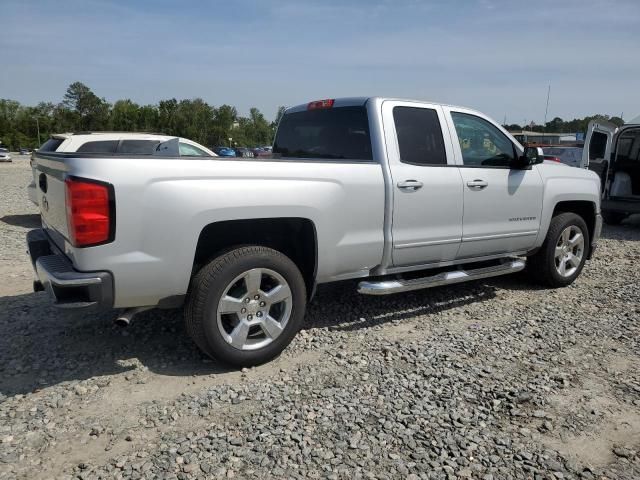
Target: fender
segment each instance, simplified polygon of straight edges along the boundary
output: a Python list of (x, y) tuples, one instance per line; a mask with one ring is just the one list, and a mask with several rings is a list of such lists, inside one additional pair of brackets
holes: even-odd
[(540, 164), (538, 168), (543, 178), (544, 192), (540, 227), (534, 248), (539, 248), (543, 243), (546, 237), (556, 206), (562, 202), (572, 202), (581, 201), (591, 203), (594, 207), (594, 215), (600, 214), (600, 179), (597, 174), (591, 171), (563, 165), (554, 165)]

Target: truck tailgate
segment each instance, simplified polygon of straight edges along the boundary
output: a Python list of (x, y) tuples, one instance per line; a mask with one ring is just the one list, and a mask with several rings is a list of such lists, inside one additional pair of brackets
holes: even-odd
[(36, 191), (43, 224), (43, 226), (56, 245), (64, 251), (64, 239), (68, 238), (68, 233), (66, 213), (66, 208), (65, 177), (68, 169), (63, 158), (53, 158), (46, 156), (37, 155), (35, 159), (37, 163), (36, 170)]

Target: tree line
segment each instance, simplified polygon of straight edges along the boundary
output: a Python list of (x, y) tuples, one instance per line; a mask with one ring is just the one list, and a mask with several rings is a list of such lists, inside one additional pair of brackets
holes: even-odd
[(271, 144), (277, 123), (285, 108), (280, 106), (275, 121), (268, 121), (257, 108), (251, 108), (248, 117), (240, 116), (235, 107), (229, 105), (213, 106), (199, 98), (178, 100), (174, 98), (161, 101), (157, 104), (140, 105), (129, 99), (119, 100), (111, 104), (98, 96), (87, 86), (80, 82), (73, 82), (67, 89), (61, 103), (41, 102), (34, 106), (25, 106), (14, 100), (0, 99), (0, 143), (12, 149), (24, 148), (36, 148), (53, 133), (89, 131), (132, 131), (160, 133), (188, 138), (206, 146), (234, 145), (239, 146), (259, 146)]
[[(278, 121), (284, 111), (284, 107), (279, 108), (275, 119), (270, 123), (257, 108), (251, 108), (248, 117), (240, 116), (235, 107), (225, 104), (216, 108), (199, 98), (178, 100), (174, 98), (161, 101), (157, 104), (140, 105), (129, 99), (119, 100), (111, 104), (98, 96), (87, 86), (80, 82), (73, 82), (67, 89), (61, 103), (41, 102), (35, 106), (24, 106), (14, 100), (0, 99), (0, 144), (15, 149), (22, 147), (36, 148), (53, 133), (88, 131), (128, 131), (153, 132), (189, 138), (206, 146), (234, 145), (239, 146), (260, 146), (272, 143)], [(540, 132), (586, 133), (588, 122), (595, 119), (609, 121), (619, 126), (624, 123), (623, 118), (604, 115), (594, 115), (568, 121), (557, 117), (543, 125), (530, 124), (524, 126), (517, 124), (503, 125), (509, 131), (528, 130)]]
[(587, 116), (583, 118), (566, 121), (559, 117), (557, 117), (543, 125), (539, 125), (532, 122), (528, 125), (510, 124), (502, 126), (509, 131), (518, 131), (523, 130), (539, 132), (556, 133), (586, 133), (590, 121), (594, 120), (607, 121), (621, 127), (625, 123), (621, 117), (599, 114), (591, 116)]

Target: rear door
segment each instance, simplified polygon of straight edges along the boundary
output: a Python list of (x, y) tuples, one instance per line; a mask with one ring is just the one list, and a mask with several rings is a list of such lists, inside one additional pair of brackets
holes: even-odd
[(611, 154), (613, 139), (617, 129), (615, 125), (606, 121), (592, 120), (588, 126), (582, 158), (582, 166), (587, 167), (597, 173), (601, 179), (601, 186), (603, 193), (606, 187), (611, 159)]
[(419, 265), (454, 260), (460, 244), (462, 231), (463, 196), (461, 176), (454, 163), (452, 145), (441, 107), (436, 105), (397, 101), (385, 101), (382, 105), (385, 138), (393, 186), (393, 212), (392, 227), (393, 249), (393, 266)]

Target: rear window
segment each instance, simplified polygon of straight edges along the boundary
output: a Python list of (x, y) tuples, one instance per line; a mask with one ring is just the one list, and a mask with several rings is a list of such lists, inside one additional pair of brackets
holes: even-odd
[(365, 107), (353, 106), (311, 110), (285, 114), (280, 122), (273, 148), (274, 158), (340, 159), (356, 161), (372, 161), (372, 153), (367, 113)]
[(93, 141), (87, 142), (80, 146), (77, 150), (77, 152), (92, 153), (115, 153), (118, 145), (118, 140), (111, 140), (107, 141), (106, 140), (102, 141)]
[(120, 145), (120, 148), (118, 149), (118, 153), (123, 154), (133, 154), (150, 155), (154, 153), (157, 147), (161, 142), (158, 140), (123, 140)]
[(65, 140), (64, 138), (51, 138), (45, 142), (39, 149), (40, 152), (55, 152)]

